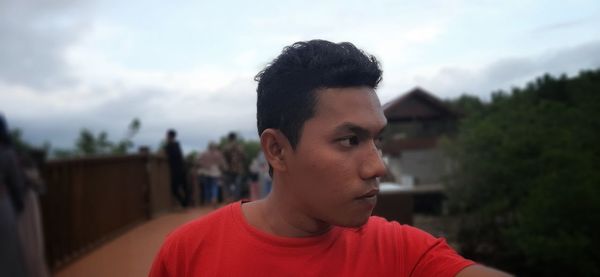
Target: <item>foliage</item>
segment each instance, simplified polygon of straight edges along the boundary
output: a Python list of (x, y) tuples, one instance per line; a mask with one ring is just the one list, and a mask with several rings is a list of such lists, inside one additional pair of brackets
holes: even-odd
[(13, 146), (18, 153), (28, 153), (34, 151), (39, 151), (47, 153), (51, 147), (49, 142), (44, 142), (41, 146), (33, 145), (23, 139), (22, 134), (22, 130), (18, 128), (10, 129), (10, 135)]
[(32, 166), (31, 164), (35, 165), (39, 165), (43, 163), (46, 159), (48, 151), (51, 147), (49, 142), (45, 142), (41, 145), (34, 145), (24, 140), (22, 136), (22, 132), (20, 128), (15, 128), (10, 130), (10, 138), (15, 151), (19, 155), (22, 165)]
[(184, 160), (185, 164), (188, 169), (192, 169), (196, 163), (199, 153), (198, 151), (193, 150), (185, 155)]
[(126, 154), (130, 148), (134, 147), (133, 146), (132, 138), (138, 133), (140, 128), (141, 128), (141, 122), (138, 118), (134, 118), (130, 123), (126, 132), (126, 133), (125, 137), (115, 144), (112, 150), (113, 154)]
[(102, 131), (96, 136), (89, 130), (84, 128), (80, 132), (80, 134), (76, 141), (75, 145), (76, 153), (82, 155), (91, 155), (109, 153), (113, 147), (113, 143), (108, 140), (108, 136), (106, 132)]
[(246, 159), (248, 164), (255, 158), (257, 157), (260, 150), (261, 150), (261, 146), (259, 141), (251, 140), (246, 140), (243, 142), (243, 146), (247, 159)]
[(140, 119), (134, 118), (129, 125), (124, 138), (116, 142), (111, 141), (108, 137), (108, 134), (104, 131), (99, 132), (98, 134), (94, 134), (91, 130), (85, 128), (81, 130), (79, 135), (75, 142), (75, 148), (71, 150), (67, 149), (57, 149), (53, 152), (54, 157), (63, 158), (75, 156), (85, 156), (107, 154), (126, 154), (133, 145), (132, 139), (139, 131), (141, 127)]
[(544, 76), (529, 84), (524, 89), (514, 88), (511, 93), (496, 92), (489, 103), (484, 103), (473, 97), (462, 97), (451, 104), (463, 110), (467, 116), (461, 121), (459, 133), (448, 150), (457, 163), (457, 168), (447, 181), (450, 211), (461, 219), (458, 237), (462, 252), (468, 257), (526, 276), (596, 276), (600, 275), (600, 237), (596, 233), (600, 226), (600, 142), (600, 70), (582, 72), (575, 78)]

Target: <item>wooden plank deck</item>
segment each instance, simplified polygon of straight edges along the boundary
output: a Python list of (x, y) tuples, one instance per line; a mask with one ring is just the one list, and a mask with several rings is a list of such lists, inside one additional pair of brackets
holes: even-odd
[(54, 276), (59, 277), (101, 277), (108, 276), (117, 277), (121, 276), (126, 277), (147, 276), (152, 262), (166, 235), (179, 226), (214, 210), (209, 207), (202, 207), (167, 213), (134, 228), (122, 235), (106, 243), (95, 250), (80, 258), (56, 272)]

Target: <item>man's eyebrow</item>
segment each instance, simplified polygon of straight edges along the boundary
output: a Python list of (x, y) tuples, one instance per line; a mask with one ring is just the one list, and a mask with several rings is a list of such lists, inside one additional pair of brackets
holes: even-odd
[[(367, 129), (358, 125), (351, 123), (347, 122), (342, 124), (335, 128), (336, 133), (337, 132), (344, 132), (349, 131), (354, 133), (359, 136), (363, 137), (367, 137), (371, 136), (372, 133)], [(386, 127), (385, 126), (382, 128), (373, 136), (377, 136), (381, 135)]]

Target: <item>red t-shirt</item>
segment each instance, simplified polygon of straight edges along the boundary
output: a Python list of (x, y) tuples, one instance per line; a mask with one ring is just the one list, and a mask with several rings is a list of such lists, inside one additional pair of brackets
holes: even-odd
[(418, 229), (373, 216), (360, 228), (333, 227), (330, 231), (317, 237), (299, 238), (278, 237), (258, 230), (247, 223), (241, 211), (241, 202), (236, 202), (199, 219), (193, 221), (181, 227), (169, 235), (153, 263), (150, 276), (455, 276), (459, 271), (474, 263), (461, 257), (447, 245), (444, 239), (438, 239)]

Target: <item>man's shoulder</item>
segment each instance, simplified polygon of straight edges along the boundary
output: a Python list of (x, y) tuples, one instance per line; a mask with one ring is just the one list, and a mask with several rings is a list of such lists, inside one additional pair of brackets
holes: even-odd
[(398, 232), (403, 230), (408, 225), (402, 225), (396, 221), (390, 221), (382, 217), (376, 216), (373, 216), (369, 217), (368, 221), (363, 227), (364, 229), (368, 231), (387, 232)]
[(400, 223), (396, 221), (390, 221), (384, 218), (377, 216), (371, 216), (368, 221), (361, 229), (365, 229), (362, 231), (371, 235), (375, 235), (381, 238), (392, 239), (397, 240), (400, 244), (402, 241), (418, 239), (423, 240), (431, 240), (435, 239), (432, 235), (422, 230), (412, 226)]
[(211, 235), (211, 233), (216, 232), (232, 220), (231, 215), (232, 204), (223, 207), (211, 212), (208, 214), (187, 223), (177, 228), (168, 235), (165, 241), (165, 245), (184, 244), (190, 245), (191, 244), (196, 244), (201, 241), (206, 237)]
[(395, 221), (389, 221), (380, 217), (372, 216), (364, 227), (366, 232), (375, 238), (371, 243), (378, 246), (378, 249), (387, 250), (392, 249), (386, 253), (394, 252), (391, 256), (396, 257), (401, 260), (404, 268), (409, 268), (416, 276), (453, 276), (459, 271), (465, 267), (474, 263), (465, 259), (458, 254), (447, 244), (445, 238), (437, 238), (430, 234), (413, 226), (401, 224)]
[(219, 247), (219, 243), (223, 241), (223, 237), (227, 230), (233, 230), (232, 226), (233, 218), (232, 210), (234, 203), (219, 209), (183, 225), (174, 230), (167, 236), (158, 253), (153, 264), (150, 276), (180, 276), (194, 266), (194, 262), (200, 257), (207, 257), (202, 254), (212, 253)]

